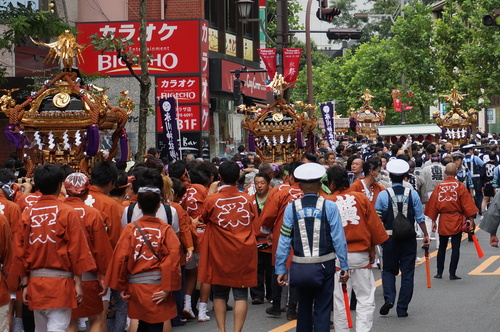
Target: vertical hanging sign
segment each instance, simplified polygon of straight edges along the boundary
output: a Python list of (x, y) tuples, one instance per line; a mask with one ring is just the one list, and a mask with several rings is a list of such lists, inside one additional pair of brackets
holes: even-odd
[(165, 143), (167, 150), (167, 155), (169, 162), (174, 161), (181, 160), (181, 156), (179, 142), (179, 131), (177, 123), (177, 116), (176, 111), (177, 107), (175, 99), (171, 97), (164, 99), (160, 99), (160, 109), (162, 120)]
[(268, 73), (270, 79), (272, 80), (274, 77), (277, 71), (276, 62), (276, 49), (272, 48), (268, 48), (270, 49), (258, 49), (259, 54), (265, 66)]
[(328, 103), (324, 103), (320, 104), (320, 108), (322, 115), (325, 127), (325, 135), (330, 147), (334, 147), (335, 136), (334, 123), (334, 114), (333, 103), (331, 102), (326, 102)]
[(299, 70), (299, 66), (302, 53), (302, 48), (284, 48), (283, 51), (283, 76), (285, 81), (289, 83), (295, 82), (297, 78)]

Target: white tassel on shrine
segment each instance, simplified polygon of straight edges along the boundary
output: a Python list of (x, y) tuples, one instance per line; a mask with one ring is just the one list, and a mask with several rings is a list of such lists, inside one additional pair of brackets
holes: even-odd
[(71, 146), (70, 147), (69, 141), (68, 130), (66, 130), (63, 135), (64, 148), (62, 149), (66, 150), (70, 150)]
[(81, 144), (81, 137), (80, 130), (77, 130), (76, 134), (75, 132), (75, 144), (76, 146), (80, 146)]
[(51, 150), (55, 148), (54, 139), (54, 137), (52, 131), (49, 132), (48, 141), (49, 145), (48, 146), (50, 150), (51, 148)]
[(37, 147), (38, 145), (39, 150), (43, 150), (43, 143), (42, 143), (39, 131), (36, 131), (34, 134), (34, 139), (36, 143)]

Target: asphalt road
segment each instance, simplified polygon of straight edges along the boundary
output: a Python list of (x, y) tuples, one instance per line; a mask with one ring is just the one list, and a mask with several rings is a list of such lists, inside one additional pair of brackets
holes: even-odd
[[(432, 287), (427, 289), (424, 254), (424, 250), (419, 250), (417, 256), (422, 258), (421, 262), (417, 263), (415, 274), (415, 289), (412, 301), (409, 308), (409, 316), (405, 318), (398, 318), (394, 307), (387, 316), (380, 316), (378, 312), (384, 301), (380, 279), (380, 270), (374, 270), (376, 285), (376, 310), (374, 316), (374, 323), (372, 331), (396, 332), (405, 331), (459, 331), (500, 331), (500, 317), (499, 313), (500, 301), (500, 250), (489, 245), (489, 235), (480, 230), (476, 234), (484, 252), (485, 256), (479, 260), (473, 243), (463, 238), (461, 249), (461, 255), (457, 273), (463, 280), (449, 281), (447, 272), (451, 251), (446, 252), (445, 272), (441, 280), (432, 278)], [(295, 321), (287, 322), (285, 313), (279, 318), (272, 318), (265, 315), (265, 310), (270, 304), (256, 305), (249, 304), (248, 314), (243, 331), (252, 332), (282, 332), (295, 330)], [(188, 322), (185, 326), (172, 328), (175, 331), (183, 332), (192, 331), (217, 331), (217, 325), (212, 311), (210, 311), (211, 321), (202, 323), (196, 321)], [(436, 245), (432, 242), (430, 253), (431, 277), (436, 274)], [(227, 331), (232, 331), (233, 323), (232, 312), (228, 312), (226, 325)], [(352, 314), (355, 321), (355, 311)], [(213, 308), (210, 302), (209, 309)]]

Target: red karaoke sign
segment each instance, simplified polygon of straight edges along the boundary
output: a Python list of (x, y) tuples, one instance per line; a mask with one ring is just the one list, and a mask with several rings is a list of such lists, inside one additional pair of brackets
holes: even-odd
[[(197, 20), (188, 20), (170, 21), (148, 21), (147, 26), (147, 48), (151, 55), (151, 60), (149, 67), (149, 74), (175, 74), (198, 73), (203, 72), (208, 62), (208, 53), (203, 51), (202, 43), (208, 42), (208, 28), (205, 21)], [(78, 23), (78, 43), (86, 45), (90, 45), (91, 41), (89, 37), (94, 34), (106, 35), (110, 34), (114, 36), (134, 40), (135, 44), (130, 48), (139, 56), (139, 22), (122, 22)], [(125, 64), (117, 57), (116, 52), (96, 52), (93, 46), (88, 46), (83, 52), (84, 62), (79, 64), (79, 68), (89, 74), (98, 73), (105, 75), (129, 75), (129, 71)], [(134, 70), (140, 72), (140, 66), (134, 66)]]
[[(191, 105), (177, 105), (177, 120), (178, 128), (181, 132), (188, 131), (197, 131), (201, 130), (201, 125), (200, 121), (201, 113), (201, 108), (200, 104), (195, 104)], [(163, 132), (163, 126), (161, 116), (157, 116), (157, 132)], [(157, 114), (160, 114), (159, 107), (158, 108)]]

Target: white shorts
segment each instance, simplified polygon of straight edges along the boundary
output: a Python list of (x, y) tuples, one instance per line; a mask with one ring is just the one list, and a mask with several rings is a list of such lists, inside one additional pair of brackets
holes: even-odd
[(106, 294), (102, 296), (102, 300), (104, 301), (108, 301), (109, 302), (111, 298), (111, 288), (108, 287)]
[(198, 263), (200, 254), (198, 253), (193, 253), (192, 260), (184, 266), (186, 270), (194, 269), (198, 267)]
[(65, 332), (69, 325), (71, 318), (72, 308), (56, 308), (54, 309), (48, 309), (34, 310), (35, 332), (45, 332), (49, 331), (60, 332)]
[(9, 330), (8, 318), (9, 312), (9, 303), (5, 304), (7, 305), (1, 306), (0, 307), (0, 332), (8, 332)]

